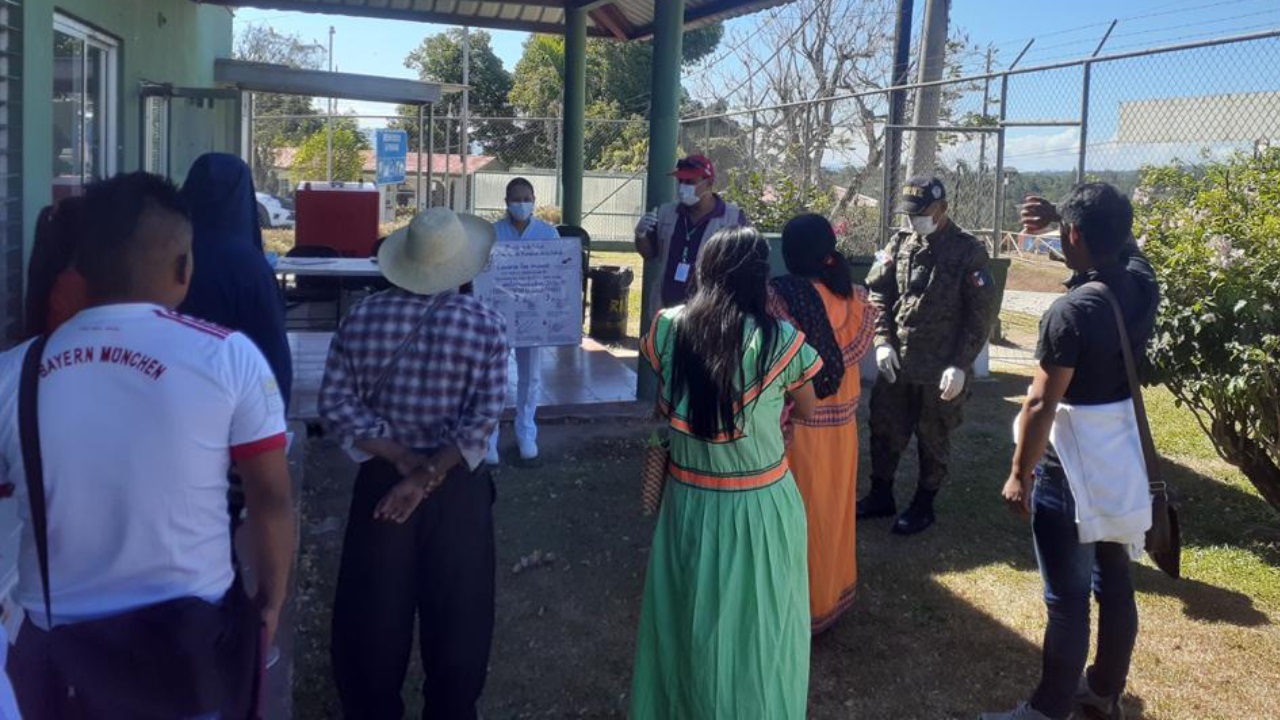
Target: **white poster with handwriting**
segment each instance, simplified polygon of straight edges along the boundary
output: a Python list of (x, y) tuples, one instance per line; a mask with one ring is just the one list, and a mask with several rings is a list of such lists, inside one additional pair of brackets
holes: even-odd
[(579, 238), (548, 240), (507, 241), (495, 244), (488, 264), (474, 282), (475, 295), (503, 315), (507, 322), (508, 341), (511, 347), (572, 346), (581, 343), (583, 316), (582, 293), (582, 252)]

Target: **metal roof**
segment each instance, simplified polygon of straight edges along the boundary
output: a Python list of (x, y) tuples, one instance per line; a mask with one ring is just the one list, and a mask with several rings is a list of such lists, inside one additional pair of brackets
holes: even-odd
[[(584, 8), (588, 15), (588, 34), (622, 40), (644, 39), (652, 36), (656, 3), (667, 0), (519, 0), (503, 2), (490, 0), (194, 0), (200, 3), (235, 7), (246, 6), (266, 9), (357, 16), (462, 26), (556, 34), (564, 33), (566, 7)], [(786, 3), (791, 0), (686, 0), (685, 23), (688, 29)]]
[(231, 85), (247, 91), (326, 97), (374, 102), (413, 105), (437, 104), (443, 92), (456, 92), (461, 86), (435, 84), (406, 79), (300, 69), (277, 65), (220, 58), (215, 60), (215, 81), (224, 85)]

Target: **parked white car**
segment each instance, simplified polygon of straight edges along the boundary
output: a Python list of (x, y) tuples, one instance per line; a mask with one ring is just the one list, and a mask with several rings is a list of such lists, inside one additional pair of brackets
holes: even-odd
[(258, 207), (258, 219), (260, 227), (265, 229), (278, 228), (288, 228), (294, 226), (294, 215), (292, 209), (286, 207), (282, 200), (267, 193), (257, 192), (256, 196)]

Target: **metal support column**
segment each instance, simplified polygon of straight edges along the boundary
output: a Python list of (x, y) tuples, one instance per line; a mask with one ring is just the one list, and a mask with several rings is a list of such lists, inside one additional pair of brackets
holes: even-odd
[(580, 226), (582, 222), (583, 200), (585, 113), (585, 93), (587, 22), (587, 11), (579, 7), (566, 9), (565, 54), (565, 81), (563, 107), (561, 174), (562, 222), (567, 225)]
[[(1088, 123), (1091, 86), (1091, 79), (1093, 63), (1087, 60), (1083, 66), (1082, 98), (1079, 139), (1079, 150), (1077, 172), (1077, 183), (1085, 182), (1087, 151)], [(1118, 20), (1113, 20), (1092, 54), (1090, 58), (1097, 58), (1117, 25)]]
[(444, 170), (445, 174), (444, 183), (445, 188), (444, 195), (444, 206), (456, 211), (457, 209), (454, 198), (453, 175), (450, 170), (450, 166), (453, 161), (451, 143), (451, 133), (452, 111), (445, 117), (444, 139), (444, 151), (445, 165)]
[[(675, 184), (670, 175), (678, 150), (680, 78), (685, 0), (665, 0), (655, 4), (651, 97), (650, 138), (645, 206), (646, 210), (655, 210), (659, 205), (674, 200)], [(661, 261), (646, 260), (643, 273), (642, 332), (646, 331), (651, 321), (651, 293), (657, 292), (656, 283), (661, 271)], [(637, 382), (638, 400), (654, 400), (657, 390), (657, 378), (645, 363), (639, 363)]]
[(428, 106), (429, 122), (427, 128), (426, 141), (428, 145), (427, 176), (426, 198), (425, 203), (420, 206), (426, 208), (433, 207), (434, 181), (434, 160), (435, 156), (434, 135), (435, 123), (434, 104)]
[(459, 132), (461, 165), (460, 172), (463, 188), (463, 198), (462, 211), (467, 212), (473, 212), (473, 206), (471, 188), (471, 180), (468, 173), (468, 159), (470, 152), (470, 38), (470, 27), (463, 27), (463, 78), (462, 105)]
[(1087, 138), (1092, 62), (1084, 62), (1083, 71), (1079, 139), (1076, 179), (1077, 184), (1085, 181), (1087, 147)]
[(417, 154), (417, 166), (418, 170), (416, 199), (417, 197), (417, 209), (420, 213), (424, 208), (423, 197), (423, 144), (426, 139), (424, 134), (425, 130), (424, 115), (424, 107), (419, 104), (418, 111), (418, 131)]
[(1007, 127), (1009, 88), (1009, 72), (1014, 69), (1034, 44), (1034, 37), (1026, 45), (1001, 76), (998, 124), (995, 173), (996, 180), (995, 189), (995, 199), (996, 217), (994, 229), (997, 235), (993, 254), (998, 257), (1000, 245), (999, 237), (1002, 233), (1005, 204), (1005, 188), (1004, 159)]
[(993, 243), (993, 254), (999, 257), (1005, 206), (1005, 186), (1004, 167), (1006, 140), (1006, 129), (1004, 125), (1007, 115), (1007, 109), (1009, 76), (1006, 72), (1001, 78), (1001, 83), (999, 107), (999, 132), (996, 138), (995, 177), (995, 208), (996, 216), (994, 228), (996, 237)]

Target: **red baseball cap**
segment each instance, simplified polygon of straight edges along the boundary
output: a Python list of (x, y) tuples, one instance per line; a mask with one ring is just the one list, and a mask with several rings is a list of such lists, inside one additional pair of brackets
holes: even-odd
[(710, 159), (702, 155), (691, 155), (678, 160), (675, 171), (671, 175), (682, 181), (700, 181), (705, 179), (714, 182), (716, 178), (715, 166)]

